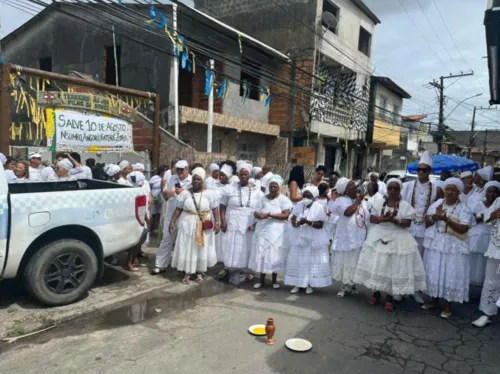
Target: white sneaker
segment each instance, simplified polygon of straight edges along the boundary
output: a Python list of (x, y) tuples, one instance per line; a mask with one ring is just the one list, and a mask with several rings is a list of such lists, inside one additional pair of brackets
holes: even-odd
[(471, 323), (475, 326), (479, 328), (482, 328), (489, 324), (493, 323), (492, 322), (487, 315), (483, 315), (473, 322)]
[(290, 292), (293, 294), (297, 294), (299, 291), (300, 290), (299, 287), (294, 287)]
[(342, 287), (337, 294), (337, 297), (340, 298), (344, 298), (345, 296), (345, 291), (343, 287)]
[(273, 289), (279, 289), (280, 288), (280, 284), (278, 283), (274, 283), (273, 285)]
[(308, 295), (313, 293), (314, 292), (312, 288), (311, 287), (307, 287), (305, 292), (307, 293), (305, 294), (309, 294)]
[(263, 287), (263, 284), (261, 283), (258, 283), (254, 284), (253, 288), (255, 289), (259, 289)]
[(425, 303), (420, 293), (415, 293), (413, 296), (414, 300), (418, 303), (420, 304), (424, 304)]

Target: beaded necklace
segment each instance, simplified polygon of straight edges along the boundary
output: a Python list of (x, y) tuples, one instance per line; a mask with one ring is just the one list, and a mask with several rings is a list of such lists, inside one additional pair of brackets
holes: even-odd
[[(242, 190), (241, 184), (238, 184), (238, 194), (240, 207), (244, 207), (243, 203)], [(245, 207), (250, 207), (251, 200), (252, 188), (248, 186), (249, 190), (248, 195), (248, 199), (246, 203)]]
[[(425, 219), (425, 216), (429, 207), (430, 207), (432, 195), (432, 185), (430, 181), (429, 180), (428, 194), (426, 204), (424, 209), (424, 213), (421, 215), (417, 213), (414, 218), (413, 221), (416, 225), (420, 225), (424, 223)], [(416, 209), (415, 199), (418, 180), (414, 182), (414, 186), (412, 194), (411, 202), (411, 206)]]

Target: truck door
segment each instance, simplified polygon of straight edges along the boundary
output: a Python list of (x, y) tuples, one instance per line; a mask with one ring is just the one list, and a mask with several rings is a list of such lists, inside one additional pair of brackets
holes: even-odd
[(0, 163), (0, 275), (3, 274), (7, 253), (8, 238), (9, 218), (8, 190), (8, 186), (4, 171)]

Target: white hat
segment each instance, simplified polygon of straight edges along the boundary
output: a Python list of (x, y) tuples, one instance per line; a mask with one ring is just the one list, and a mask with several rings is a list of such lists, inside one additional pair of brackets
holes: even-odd
[(145, 169), (145, 168), (144, 164), (140, 163), (137, 163), (132, 166), (132, 167), (134, 171), (146, 170)]
[(243, 169), (246, 169), (248, 172), (250, 174), (252, 170), (252, 166), (250, 164), (246, 163), (239, 163), (241, 164), (237, 165), (237, 169), (238, 173)]
[(5, 164), (7, 160), (6, 156), (2, 153), (0, 153), (0, 161), (2, 165), (6, 165)]
[(108, 176), (112, 177), (120, 172), (121, 170), (119, 166), (115, 164), (106, 164), (103, 169)]
[(220, 170), (223, 174), (229, 178), (230, 177), (233, 175), (233, 169), (230, 165), (226, 164), (224, 164)]
[(218, 164), (217, 163), (213, 163), (209, 166), (209, 170), (211, 174), (212, 173), (215, 171), (221, 170), (220, 169), (220, 168)]
[(483, 180), (487, 182), (491, 180), (493, 177), (494, 170), (492, 166), (488, 166), (478, 170), (476, 172)]
[(118, 165), (119, 166), (121, 171), (122, 171), (129, 166), (130, 166), (130, 162), (126, 160), (122, 160)]
[(197, 175), (198, 176), (204, 181), (206, 176), (206, 172), (202, 167), (198, 167), (194, 169), (193, 169), (191, 173), (192, 177), (193, 176)]
[(489, 187), (495, 187), (500, 190), (500, 182), (496, 181), (489, 181), (491, 182), (487, 182), (484, 187), (484, 191), (487, 191)]
[(284, 179), (279, 175), (278, 174), (274, 174), (269, 178), (268, 183), (269, 187), (271, 183), (277, 183), (281, 189), (284, 183)]
[(37, 158), (41, 159), (42, 157), (39, 153), (33, 152), (29, 154), (28, 159), (31, 160), (33, 158)]
[(400, 190), (402, 190), (403, 186), (403, 185), (402, 181), (398, 178), (393, 178), (389, 179), (386, 185), (387, 185), (388, 188), (391, 183), (396, 183), (400, 186)]
[(253, 167), (252, 170), (252, 174), (254, 177), (258, 175), (261, 171), (262, 173), (262, 168), (258, 167)]
[(134, 186), (138, 187), (142, 187), (143, 186), (145, 181), (145, 177), (143, 173), (139, 171), (134, 171), (128, 175), (127, 178), (128, 182)]
[(466, 172), (462, 172), (460, 175), (460, 179), (461, 179), (472, 176), (473, 175), (471, 171), (464, 171)]
[(462, 181), (458, 178), (449, 178), (445, 181), (444, 182), (444, 187), (445, 189), (448, 185), (452, 185), (456, 186), (459, 191), (459, 193), (462, 193), (464, 189), (464, 185)]
[(343, 195), (344, 194), (347, 187), (347, 186), (351, 180), (347, 178), (343, 177), (338, 180), (335, 187), (336, 187), (337, 192), (341, 195)]
[(432, 168), (433, 164), (433, 162), (432, 157), (431, 157), (429, 152), (428, 151), (424, 151), (420, 159), (419, 164), (425, 164)]
[(64, 158), (59, 161), (58, 161), (56, 165), (58, 165), (62, 167), (67, 170), (69, 170), (74, 167), (72, 163), (69, 159), (65, 158)]
[(304, 192), (308, 191), (312, 194), (314, 198), (317, 198), (319, 195), (319, 191), (317, 187), (313, 185), (308, 185), (310, 186), (305, 187), (303, 191)]
[(179, 160), (181, 161), (177, 161), (176, 165), (175, 163), (175, 168), (178, 169), (185, 169), (189, 167), (189, 166), (188, 162), (184, 160)]

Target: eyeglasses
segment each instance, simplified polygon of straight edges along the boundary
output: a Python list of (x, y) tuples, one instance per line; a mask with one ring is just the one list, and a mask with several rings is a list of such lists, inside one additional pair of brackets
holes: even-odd
[(417, 168), (417, 172), (419, 172), (428, 173), (430, 170), (431, 169), (425, 168)]

